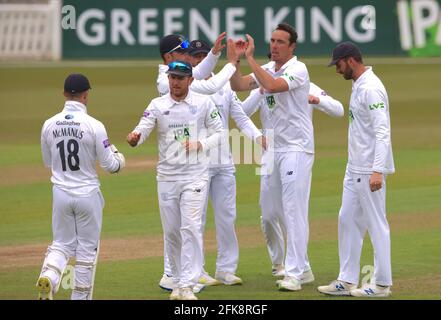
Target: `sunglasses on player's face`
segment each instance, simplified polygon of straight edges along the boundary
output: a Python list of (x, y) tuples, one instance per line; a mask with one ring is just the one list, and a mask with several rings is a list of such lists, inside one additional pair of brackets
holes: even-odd
[(185, 40), (180, 43), (180, 44), (169, 51), (166, 53), (171, 53), (178, 49), (186, 49), (190, 47), (190, 42), (187, 40)]

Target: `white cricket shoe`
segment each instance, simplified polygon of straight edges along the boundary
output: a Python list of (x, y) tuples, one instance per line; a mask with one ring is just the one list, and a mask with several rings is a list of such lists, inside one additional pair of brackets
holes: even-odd
[(185, 287), (180, 289), (179, 299), (177, 300), (198, 300), (198, 298), (194, 295), (193, 290), (189, 287)]
[(350, 291), (350, 295), (351, 295), (355, 297), (366, 297), (370, 298), (383, 297), (388, 297), (390, 296), (392, 292), (391, 293), (390, 287), (384, 287), (373, 284), (366, 284), (361, 287), (362, 288), (356, 289), (354, 289)]
[(276, 277), (284, 277), (285, 275), (285, 269), (283, 264), (272, 265), (272, 275)]
[(168, 291), (172, 291), (174, 287), (173, 279), (172, 276), (170, 276), (164, 273), (159, 283), (159, 287), (163, 289), (164, 290)]
[[(314, 276), (312, 272), (312, 270), (310, 270), (303, 272), (300, 282), (303, 286), (303, 284), (307, 284), (312, 282), (315, 280)], [(281, 279), (276, 281), (276, 285), (279, 285), (285, 279)]]
[(38, 300), (53, 300), (53, 295), (52, 284), (49, 278), (44, 276), (43, 276), (38, 279), (36, 286), (38, 291)]
[(302, 285), (305, 284), (312, 283), (315, 279), (311, 269), (307, 271), (304, 271), (301, 277), (301, 279), (300, 281)]
[(217, 280), (226, 285), (240, 285), (243, 283), (242, 279), (238, 277), (232, 273), (219, 271), (218, 273), (217, 271), (215, 276)]
[(340, 296), (350, 296), (351, 294), (351, 290), (356, 289), (357, 285), (338, 280), (334, 280), (328, 285), (324, 286), (320, 286), (316, 289), (320, 292), (324, 294)]
[(201, 292), (207, 285), (199, 283), (198, 283), (194, 286), (193, 287), (193, 293), (195, 293), (196, 294)]
[(221, 282), (212, 277), (205, 271), (203, 271), (198, 281), (199, 284), (202, 284), (208, 286), (213, 286), (220, 285), (221, 283)]
[(280, 291), (296, 291), (301, 290), (301, 281), (293, 277), (285, 276), (285, 278), (278, 283), (278, 287)]
[(180, 298), (180, 288), (174, 288), (171, 293), (169, 299), (172, 300), (179, 300)]

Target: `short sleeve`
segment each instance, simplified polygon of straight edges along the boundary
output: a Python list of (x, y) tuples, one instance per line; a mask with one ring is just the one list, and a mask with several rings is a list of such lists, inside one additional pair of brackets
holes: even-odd
[(280, 78), (284, 79), (287, 83), (289, 87), (290, 90), (297, 88), (302, 86), (309, 81), (309, 77), (308, 72), (305, 66), (303, 65), (295, 65), (293, 66), (289, 66), (285, 71)]

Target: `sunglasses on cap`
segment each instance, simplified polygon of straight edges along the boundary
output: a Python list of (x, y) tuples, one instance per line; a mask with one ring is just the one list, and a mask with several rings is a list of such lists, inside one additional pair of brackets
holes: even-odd
[(190, 47), (190, 43), (187, 39), (183, 41), (180, 44), (169, 51), (166, 53), (171, 53), (178, 49), (188, 49)]
[(188, 64), (181, 61), (174, 61), (168, 64), (168, 73), (174, 74), (178, 74), (184, 76), (191, 76), (192, 74), (192, 67)]

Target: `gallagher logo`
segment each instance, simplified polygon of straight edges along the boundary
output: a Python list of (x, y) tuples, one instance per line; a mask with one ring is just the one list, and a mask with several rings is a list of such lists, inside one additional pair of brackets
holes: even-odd
[(69, 114), (65, 116), (65, 119), (69, 120), (74, 118), (74, 115)]

